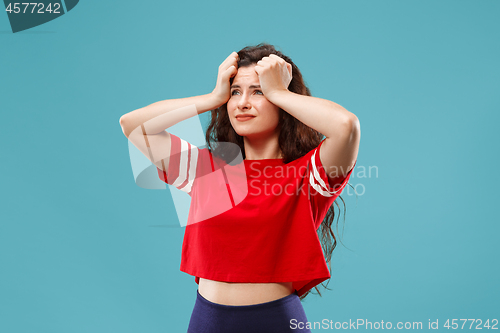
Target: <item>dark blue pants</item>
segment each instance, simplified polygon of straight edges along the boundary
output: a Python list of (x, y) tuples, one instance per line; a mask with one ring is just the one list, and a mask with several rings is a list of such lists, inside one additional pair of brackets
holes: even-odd
[(258, 304), (237, 306), (214, 303), (206, 299), (197, 292), (197, 297), (191, 317), (187, 333), (248, 333), (252, 332), (265, 333), (269, 332), (276, 333), (293, 332), (310, 333), (310, 329), (298, 329), (296, 324), (301, 322), (301, 327), (305, 326), (307, 320), (306, 315), (301, 302), (296, 292), (282, 298), (272, 301)]

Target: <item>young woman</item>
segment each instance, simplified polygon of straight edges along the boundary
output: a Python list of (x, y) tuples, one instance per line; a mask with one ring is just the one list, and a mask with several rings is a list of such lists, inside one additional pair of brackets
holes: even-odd
[[(194, 276), (198, 285), (197, 297), (187, 332), (310, 332), (301, 300), (317, 285), (331, 276), (327, 266), (336, 242), (331, 226), (333, 219), (333, 204), (346, 185), (356, 163), (360, 138), (360, 126), (356, 116), (334, 102), (311, 96), (299, 70), (292, 60), (268, 44), (258, 44), (232, 53), (220, 64), (215, 89), (209, 94), (180, 99), (167, 100), (155, 103), (122, 116), (120, 122), (124, 134), (156, 165), (160, 179), (188, 193), (192, 198), (188, 224), (185, 231), (182, 253), (181, 270)], [(206, 111), (211, 111), (211, 121), (206, 134), (207, 148), (201, 149), (164, 130), (178, 122)], [(231, 181), (231, 163), (215, 151), (228, 142), (239, 148), (243, 161), (238, 164), (245, 173), (246, 182)], [(215, 186), (210, 175), (224, 175), (224, 186)]]

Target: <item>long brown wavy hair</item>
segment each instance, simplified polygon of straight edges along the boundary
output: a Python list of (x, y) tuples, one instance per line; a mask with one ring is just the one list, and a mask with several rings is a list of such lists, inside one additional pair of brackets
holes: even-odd
[[(285, 164), (303, 156), (320, 144), (324, 137), (321, 133), (307, 126), (285, 111), (279, 108), (280, 119), (278, 124), (279, 130), (279, 137), (278, 142)], [(267, 43), (262, 43), (255, 46), (247, 46), (238, 52), (239, 57), (238, 68), (246, 67), (255, 64), (264, 57), (274, 53), (292, 65), (292, 79), (287, 90), (298, 94), (311, 96), (311, 92), (304, 82), (301, 72), (291, 59)], [(227, 103), (211, 111), (211, 120), (206, 132), (206, 141), (209, 150), (213, 152), (220, 151), (218, 142), (228, 142), (237, 144), (245, 160), (243, 137), (237, 134), (231, 124), (227, 110)], [(331, 272), (331, 256), (337, 244), (336, 237), (332, 229), (332, 224), (336, 216), (333, 203), (317, 231), (327, 263)], [(344, 205), (344, 220), (345, 218), (345, 201), (339, 196), (334, 203), (340, 211), (337, 201), (339, 198)], [(311, 289), (299, 298), (303, 300), (311, 291)], [(328, 279), (326, 285), (321, 284), (326, 290), (330, 279)], [(220, 154), (234, 155), (234, 151), (230, 153), (226, 152)], [(321, 296), (319, 289), (315, 286), (316, 291)], [(337, 216), (337, 233), (339, 218)], [(229, 80), (231, 85), (234, 77)], [(228, 156), (228, 160), (233, 159)]]

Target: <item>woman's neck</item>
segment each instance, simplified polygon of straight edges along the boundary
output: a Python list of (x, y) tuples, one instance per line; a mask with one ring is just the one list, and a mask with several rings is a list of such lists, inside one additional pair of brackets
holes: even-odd
[(281, 153), (278, 142), (278, 135), (275, 135), (271, 137), (267, 137), (253, 138), (243, 137), (244, 141), (245, 156), (247, 160), (275, 159), (284, 158)]

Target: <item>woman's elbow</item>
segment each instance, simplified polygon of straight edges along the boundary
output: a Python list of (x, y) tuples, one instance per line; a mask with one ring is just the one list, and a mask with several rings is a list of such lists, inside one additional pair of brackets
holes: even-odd
[(359, 120), (357, 116), (351, 113), (349, 117), (348, 123), (351, 130), (351, 131), (355, 132), (359, 132), (360, 130), (360, 124)]
[(359, 120), (356, 115), (352, 114), (351, 114), (348, 121), (347, 122), (347, 126), (346, 126), (348, 137), (349, 135), (350, 140), (354, 140), (358, 142), (359, 142), (360, 136), (360, 124)]
[(124, 115), (120, 117), (119, 121), (122, 131), (127, 138), (130, 134), (130, 130), (128, 128), (128, 123), (126, 115)]
[(343, 118), (338, 127), (335, 134), (336, 137), (341, 137), (349, 141), (355, 140), (359, 140), (360, 132), (360, 123), (358, 118), (354, 114), (350, 113)]

